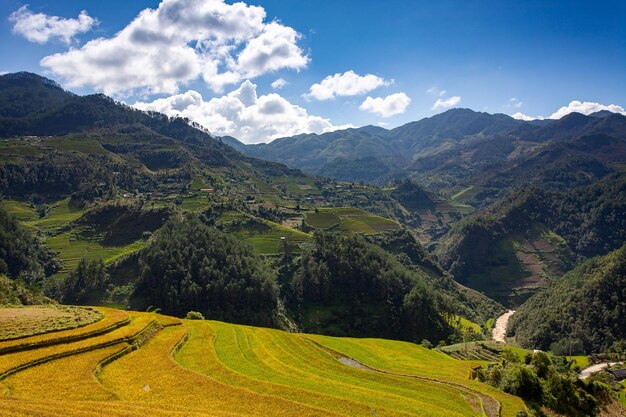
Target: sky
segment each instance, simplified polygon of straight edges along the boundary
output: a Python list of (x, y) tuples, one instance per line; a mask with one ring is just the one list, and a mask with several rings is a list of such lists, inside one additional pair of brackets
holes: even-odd
[(521, 119), (558, 118), (573, 111), (588, 113), (604, 109), (626, 114), (626, 2), (607, 0), (600, 5), (587, 1), (488, 1), (273, 0), (237, 2), (218, 0), (82, 0), (29, 1), (4, 0), (0, 1), (0, 72), (30, 71), (52, 78), (68, 90), (81, 94), (101, 92), (137, 108), (188, 117), (218, 136), (231, 135), (247, 143), (267, 142), (279, 137), (311, 132), (317, 133), (368, 124), (391, 128), (457, 107), (492, 113), (505, 113)]

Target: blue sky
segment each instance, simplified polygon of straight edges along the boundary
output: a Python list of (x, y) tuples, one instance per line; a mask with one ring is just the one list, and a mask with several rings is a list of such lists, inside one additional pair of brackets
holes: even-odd
[[(129, 104), (194, 118), (216, 134), (231, 134), (249, 143), (306, 131), (322, 131), (346, 125), (379, 124), (389, 128), (438, 113), (452, 107), (466, 107), (481, 111), (548, 117), (573, 101), (581, 101), (558, 114), (576, 109), (587, 113), (604, 105), (626, 106), (626, 1), (606, 1), (600, 6), (588, 1), (436, 1), (313, 1), (299, 0), (249, 1), (235, 9), (232, 2), (193, 0), (166, 0), (167, 6), (178, 14), (167, 14), (161, 1), (3, 1), (0, 6), (0, 72), (31, 71), (50, 76), (67, 88), (80, 93), (105, 92)], [(153, 9), (134, 29), (141, 29), (142, 38), (117, 36), (145, 9)], [(336, 83), (322, 84), (318, 94), (308, 94), (312, 85), (336, 74)], [(86, 42), (99, 38), (111, 41), (104, 46), (86, 48)], [(281, 89), (272, 88), (271, 84), (280, 78), (288, 82)], [(214, 22), (227, 22), (221, 32)], [(73, 21), (54, 22), (53, 16)], [(201, 17), (191, 25), (189, 16)], [(218, 76), (202, 75), (215, 70)], [(227, 47), (228, 55), (217, 53)], [(214, 66), (205, 67), (209, 59)]]

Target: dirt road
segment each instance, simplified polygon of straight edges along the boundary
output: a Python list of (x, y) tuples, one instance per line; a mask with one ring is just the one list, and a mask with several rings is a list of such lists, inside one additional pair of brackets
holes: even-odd
[(620, 364), (621, 366), (624, 362), (604, 362), (606, 363), (601, 363), (592, 365), (585, 368), (579, 373), (579, 377), (582, 379), (586, 379), (592, 375), (601, 371), (608, 367), (612, 367), (612, 366)]
[(492, 337), (496, 342), (506, 343), (506, 336), (508, 324), (510, 317), (516, 312), (513, 310), (509, 310), (503, 314), (499, 317), (497, 319), (492, 329)]

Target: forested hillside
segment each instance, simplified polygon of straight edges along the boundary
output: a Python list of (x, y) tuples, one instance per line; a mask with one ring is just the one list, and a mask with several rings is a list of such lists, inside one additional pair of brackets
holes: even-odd
[(605, 254), (621, 246), (626, 240), (626, 176), (616, 174), (594, 184), (565, 191), (547, 190), (529, 186), (511, 194), (490, 208), (460, 222), (443, 241), (437, 252), (442, 263), (460, 282), (503, 300), (513, 297), (511, 302), (518, 303), (529, 294), (520, 292), (520, 287), (526, 286), (530, 292), (547, 285), (548, 281), (571, 268), (577, 259)]
[(532, 348), (549, 349), (552, 344), (560, 344), (565, 351), (572, 345), (575, 353), (590, 352), (603, 352), (609, 350), (614, 343), (626, 339), (626, 331), (621, 320), (626, 313), (626, 245), (606, 255), (594, 258), (584, 262), (573, 270), (554, 282), (547, 290), (529, 299), (514, 315), (511, 322), (511, 333), (519, 343), (526, 347)]

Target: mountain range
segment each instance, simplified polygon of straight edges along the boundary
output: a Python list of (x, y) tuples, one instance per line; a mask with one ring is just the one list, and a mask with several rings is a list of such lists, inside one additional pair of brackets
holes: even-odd
[(245, 145), (230, 137), (222, 138), (224, 142), (249, 155), (286, 164), (314, 175), (324, 175), (338, 180), (383, 183), (395, 178), (411, 177), (433, 190), (452, 195), (467, 187), (474, 187), (473, 195), (482, 192), (472, 203), (480, 203), (481, 198), (493, 197), (504, 186), (532, 181), (549, 181), (550, 172), (574, 164), (578, 165), (570, 176), (582, 177), (586, 176), (601, 177), (616, 169), (610, 164), (623, 161), (626, 136), (626, 116), (603, 111), (586, 116), (579, 113), (572, 113), (558, 120), (520, 121), (503, 114), (490, 114), (464, 109), (452, 109), (443, 113), (389, 130), (373, 126), (336, 131), (322, 134), (305, 134), (275, 140), (267, 144)]

